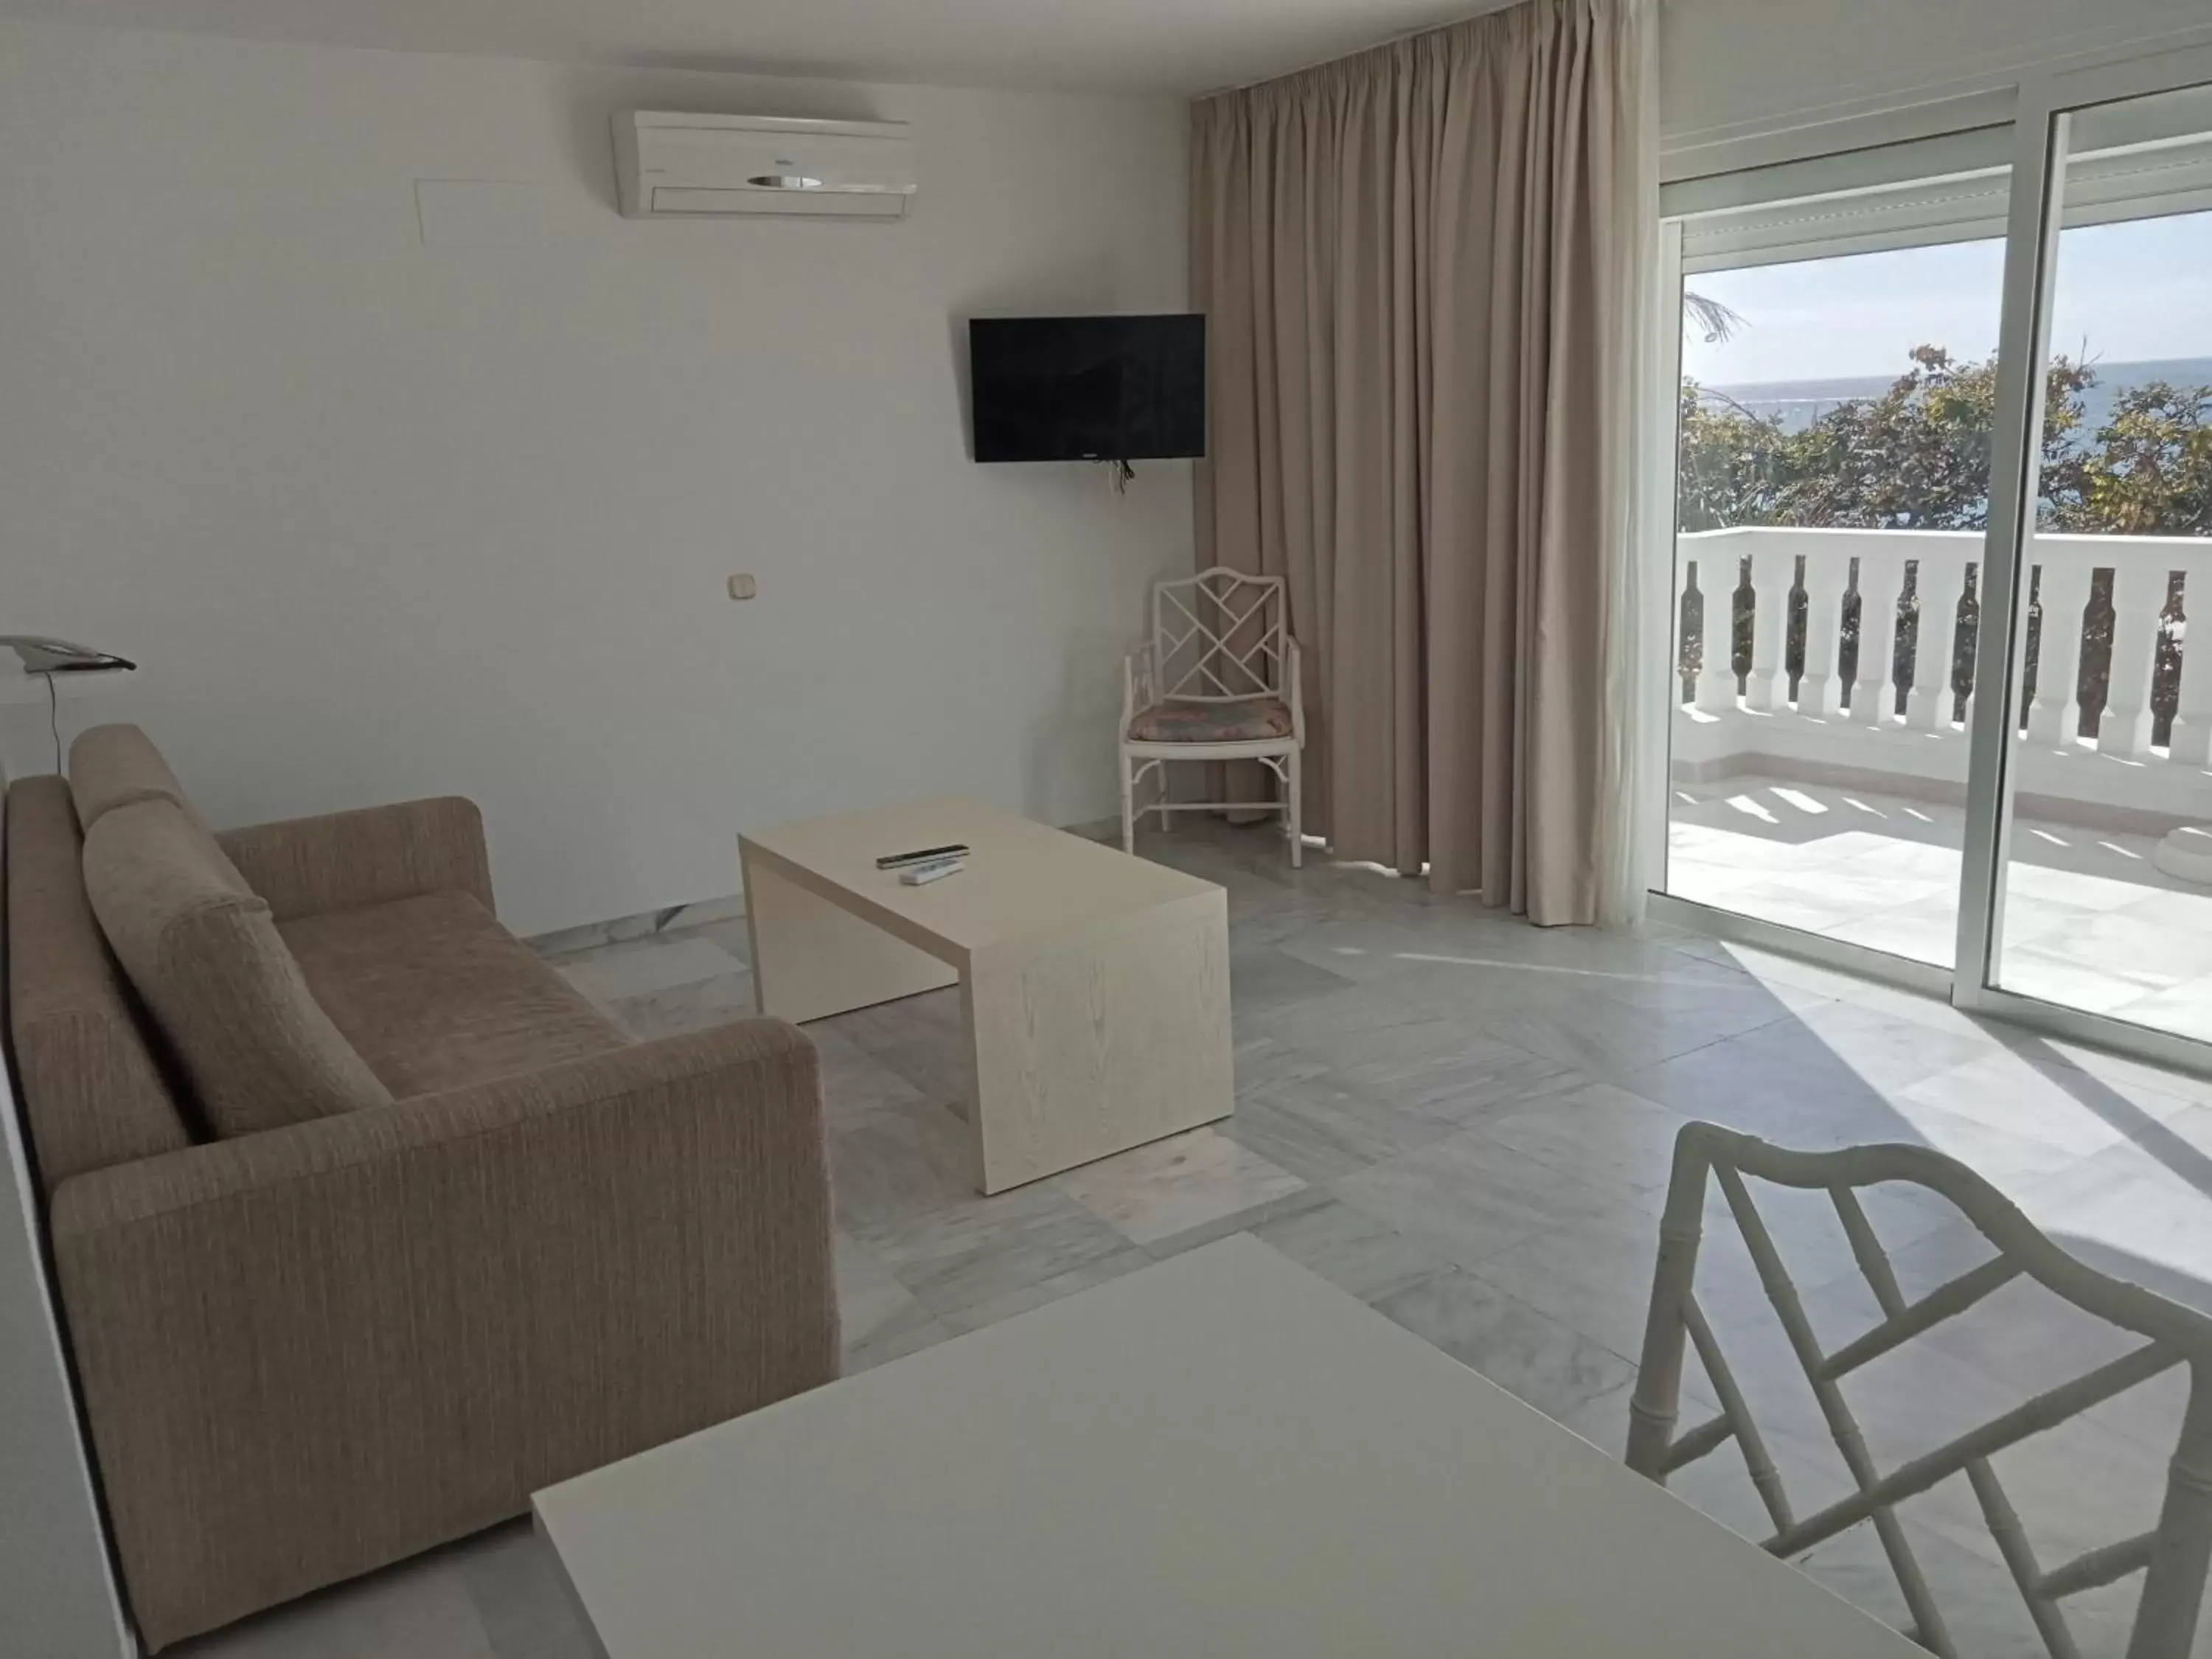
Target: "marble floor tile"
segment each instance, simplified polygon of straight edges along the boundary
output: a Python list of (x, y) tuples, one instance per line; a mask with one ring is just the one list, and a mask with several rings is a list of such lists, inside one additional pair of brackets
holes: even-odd
[(1300, 958), (1270, 944), (1239, 944), (1231, 949), (1231, 981), (1233, 1009), (1238, 1013), (1255, 1013), (1290, 1006), (1310, 998), (1343, 989), (1347, 981), (1343, 975)]
[(1545, 1232), (1575, 1223), (1592, 1223), (1630, 1211), (1657, 1215), (1656, 1200), (1617, 1182), (1601, 1188), (1525, 1156), (1470, 1130), (1335, 1182), (1332, 1190), (1345, 1201), (1462, 1266), (1471, 1266)]
[[(1658, 1243), (1657, 1215), (1625, 1212), (1543, 1231), (1510, 1249), (1485, 1257), (1475, 1272), (1491, 1284), (1632, 1361), (1641, 1354)], [(1702, 1297), (1711, 1283), (1711, 1266), (1707, 1260), (1698, 1287)]]
[(1387, 1035), (1347, 1045), (1331, 1069), (1346, 1083), (1401, 1110), (1424, 1114), (1458, 1127), (1472, 1127), (1492, 1114), (1586, 1085), (1591, 1079), (1571, 1066), (1447, 1018), (1391, 1029), (1405, 1040), (1395, 1048)]
[(574, 1611), (551, 1547), (526, 1517), (477, 1535), (451, 1557), (474, 1605), (495, 1659), (602, 1659), (601, 1650)]
[(1133, 1245), (1030, 1285), (1023, 1285), (990, 1299), (947, 1311), (941, 1322), (954, 1335), (979, 1329), (1152, 1264), (1156, 1257)]
[(919, 1303), (856, 1343), (848, 1343), (843, 1350), (841, 1374), (848, 1376), (859, 1374), (954, 1338), (956, 1332)]
[(840, 1233), (835, 1240), (835, 1267), (842, 1336), (848, 1350), (860, 1345), (922, 1306), (913, 1294), (865, 1244)]
[(1235, 1115), (1217, 1127), (1218, 1132), (1306, 1182), (1327, 1182), (1443, 1139), (1456, 1131), (1451, 1121), (1419, 1111), (1322, 1073), (1240, 1087)]
[(947, 1209), (970, 1207), (980, 1201), (973, 1183), (970, 1139), (966, 1125), (941, 1107), (923, 1102), (907, 1109), (870, 1112), (855, 1121), (842, 1121), (834, 1108), (827, 1138), (834, 1202), (840, 1227), (867, 1243), (924, 1215)]
[(879, 1063), (900, 1077), (933, 1104), (950, 1109), (964, 1121), (972, 1089), (972, 1073), (963, 1043), (960, 1038), (932, 1033), (877, 1048), (872, 1053)]
[(1327, 1188), (1301, 1185), (1298, 1188), (1237, 1211), (1229, 1212), (1147, 1243), (1143, 1248), (1154, 1261), (1164, 1260), (1240, 1232), (1252, 1231), (1264, 1224), (1297, 1216), (1333, 1202)]
[(1463, 1270), (1455, 1270), (1427, 1278), (1372, 1301), (1378, 1310), (1540, 1410), (1555, 1417), (1618, 1390), (1634, 1377), (1633, 1364)]
[(1784, 1037), (1769, 1028), (1744, 1037), (1728, 1039), (1633, 1073), (1620, 1079), (1625, 1087), (1691, 1118), (1717, 1122), (1783, 1144), (1812, 1149), (1901, 1138), (1905, 1120), (1877, 1088), (1812, 1033), (1800, 1030)]
[(690, 926), (687, 930), (711, 942), (738, 961), (750, 966), (751, 948), (748, 921), (740, 915), (736, 919), (712, 921)]
[[(179, 1659), (506, 1659), (495, 1652), (454, 1550), (442, 1548), (267, 1611), (222, 1630), (166, 1650)], [(459, 1550), (474, 1552), (472, 1540)]]
[(1663, 1189), (1668, 1182), (1675, 1139), (1690, 1121), (1679, 1113), (1611, 1084), (1594, 1083), (1579, 1089), (1525, 1102), (1484, 1119), (1479, 1131), (1514, 1151), (1563, 1172), (1586, 1178), (1592, 1174), (1643, 1190)]
[(1330, 1200), (1315, 1207), (1264, 1222), (1252, 1229), (1255, 1235), (1325, 1279), (1364, 1300), (1376, 1301), (1452, 1267), (1445, 1258), (1420, 1246), (1373, 1218), (1339, 1200)]
[(1209, 1125), (1091, 1163), (1054, 1179), (1063, 1191), (1134, 1244), (1148, 1245), (1229, 1215), (1255, 1208), (1304, 1188), (1304, 1182)]
[(607, 1009), (630, 1039), (639, 1042), (695, 1031), (755, 1015), (755, 988), (750, 972), (737, 971), (606, 1002)]
[(941, 1316), (992, 1299), (1123, 1251), (1131, 1242), (1124, 1234), (1047, 1182), (920, 1215), (869, 1240), (879, 1260), (919, 1298)]
[(707, 939), (684, 933), (620, 943), (556, 959), (554, 964), (573, 985), (596, 1001), (609, 1003), (741, 971), (745, 964)]
[(832, 1128), (855, 1127), (878, 1116), (915, 1111), (932, 1104), (920, 1090), (875, 1058), (831, 1033), (815, 1033), (815, 1040), (822, 1075), (825, 1122)]
[[(2136, 1104), (2113, 1099), (2084, 1074), (2058, 1064), (2037, 1065), (2020, 1051), (2000, 1049), (1928, 1077), (1900, 1091), (1896, 1097), (1902, 1110), (1924, 1104), (2044, 1145), (2074, 1159), (2086, 1158), (2128, 1139), (2132, 1132), (2152, 1122)], [(2171, 1109), (2177, 1112), (2186, 1108), (2177, 1099)]]

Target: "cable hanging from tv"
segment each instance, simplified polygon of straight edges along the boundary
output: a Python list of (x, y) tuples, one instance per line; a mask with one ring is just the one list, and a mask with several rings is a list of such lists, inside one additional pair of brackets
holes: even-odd
[(1132, 465), (1127, 459), (1110, 459), (1104, 458), (1093, 458), (1094, 464), (1107, 466), (1111, 469), (1110, 480), (1113, 490), (1118, 495), (1125, 495), (1129, 483), (1133, 482), (1135, 475)]

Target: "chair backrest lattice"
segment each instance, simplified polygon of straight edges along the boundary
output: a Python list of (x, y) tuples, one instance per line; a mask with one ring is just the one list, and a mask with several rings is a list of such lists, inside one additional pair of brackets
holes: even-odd
[(1194, 702), (1227, 702), (1257, 696), (1285, 695), (1285, 586), (1283, 578), (1255, 576), (1217, 566), (1189, 578), (1157, 583), (1154, 587), (1152, 647), (1161, 695), (1167, 699)]
[[(1896, 1508), (1954, 1474), (1965, 1474), (1994, 1540), (2051, 1659), (2079, 1659), (2080, 1650), (2059, 1602), (2140, 1571), (2145, 1575), (2127, 1659), (2185, 1659), (2191, 1650), (2212, 1544), (2212, 1318), (2098, 1271), (2060, 1249), (1999, 1192), (1963, 1164), (1923, 1146), (1878, 1144), (1826, 1152), (1796, 1152), (1712, 1124), (1692, 1123), (1677, 1138), (1638, 1380), (1632, 1399), (1627, 1462), (1656, 1482), (1733, 1441), (1776, 1529), (1762, 1547), (1781, 1558), (1795, 1557), (1861, 1522), (1872, 1522), (1913, 1621), (1912, 1639), (1940, 1656), (1957, 1651)], [(2087, 1313), (2145, 1340), (2140, 1345), (1885, 1473), (1877, 1467), (1840, 1386), (1845, 1377), (2024, 1276)], [(2179, 1364), (2191, 1367), (2190, 1395), (2155, 1527), (2046, 1569), (2038, 1559), (1990, 1458)], [(1799, 1517), (1720, 1341), (1692, 1291), (1708, 1181), (1717, 1183), (1856, 1491), (1810, 1515)], [(1823, 1350), (1786, 1266), (1745, 1182), (1746, 1176), (1785, 1187), (1826, 1192), (1881, 1317), (1871, 1328), (1830, 1352)], [(1996, 1255), (1916, 1299), (1908, 1299), (1858, 1198), (1859, 1189), (1888, 1182), (1912, 1182), (1945, 1197), (1996, 1249)], [(1685, 1345), (1695, 1348), (1720, 1405), (1717, 1415), (1676, 1435)]]

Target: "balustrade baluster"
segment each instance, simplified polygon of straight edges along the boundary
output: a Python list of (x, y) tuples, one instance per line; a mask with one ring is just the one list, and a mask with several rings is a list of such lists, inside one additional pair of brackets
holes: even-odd
[[(2078, 740), (2082, 710), (2079, 700), (2081, 650), (2094, 570), (2091, 556), (2062, 551), (2045, 538), (2032, 544), (2031, 557), (2041, 568), (2039, 595), (2041, 611), (2035, 693), (2027, 714), (2027, 740), (2043, 745), (2069, 746)], [(1994, 665), (1997, 659), (1993, 653), (1984, 666)]]
[(1903, 575), (1903, 554), (1862, 552), (1860, 558), (1858, 586), (1860, 605), (1856, 674), (1849, 716), (1854, 723), (1879, 726), (1893, 722), (1895, 696), (1892, 676), (1896, 625)]
[(1751, 665), (1747, 678), (1744, 706), (1754, 711), (1771, 714), (1788, 711), (1786, 647), (1790, 593), (1795, 577), (1795, 556), (1785, 544), (1762, 541), (1752, 552), (1752, 577), (1754, 601)]
[(2169, 571), (2157, 548), (2123, 550), (2117, 554), (2112, 595), (2114, 625), (2107, 700), (2098, 732), (2100, 753), (2125, 759), (2150, 758), (2153, 723), (2151, 690), (2160, 614), (2166, 598)]
[(1830, 720), (1843, 715), (1843, 684), (1839, 670), (1840, 635), (1844, 601), (1850, 578), (1850, 555), (1841, 548), (1822, 546), (1818, 538), (1808, 538), (1803, 583), (1808, 602), (1804, 661), (1796, 707), (1800, 715)]
[(1915, 731), (1942, 733), (1951, 731), (1954, 701), (1953, 662), (1960, 603), (1964, 595), (1966, 560), (1957, 549), (1938, 551), (1934, 542), (1923, 543), (1917, 553), (1918, 615), (1913, 659), (1913, 680), (1907, 699), (1906, 726)]
[(1733, 601), (1738, 560), (1725, 555), (1700, 560), (1697, 579), (1703, 599), (1703, 653), (1694, 687), (1696, 707), (1701, 711), (1717, 714), (1733, 712), (1736, 706), (1736, 681), (1733, 667)]
[(2183, 551), (2175, 562), (2185, 573), (2181, 602), (2184, 614), (2198, 616), (2194, 645), (2185, 630), (2177, 709), (2171, 736), (2170, 757), (2175, 763), (2202, 767), (2212, 763), (2212, 557), (2200, 556), (2192, 547)]

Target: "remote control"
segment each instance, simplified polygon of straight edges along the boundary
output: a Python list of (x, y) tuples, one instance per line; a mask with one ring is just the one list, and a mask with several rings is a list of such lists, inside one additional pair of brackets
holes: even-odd
[(921, 886), (958, 872), (964, 868), (964, 860), (957, 857), (903, 868), (899, 873), (900, 884), (910, 886)]
[(940, 862), (964, 856), (970, 849), (965, 844), (954, 843), (883, 856), (876, 860), (877, 867), (884, 870)]

